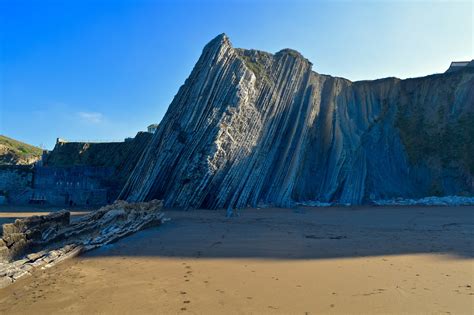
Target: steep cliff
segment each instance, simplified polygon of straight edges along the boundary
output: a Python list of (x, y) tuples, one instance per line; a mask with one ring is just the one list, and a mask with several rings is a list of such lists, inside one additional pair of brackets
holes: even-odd
[(357, 204), (395, 197), (419, 197), (450, 194), (470, 195), (474, 193), (473, 171), (474, 115), (474, 70), (466, 68), (457, 72), (405, 80), (393, 78), (355, 82), (314, 72), (311, 63), (294, 50), (285, 49), (275, 54), (234, 48), (223, 33), (207, 44), (191, 74), (177, 93), (159, 127), (119, 196), (132, 202), (163, 198), (167, 207), (190, 208), (217, 208), (255, 206), (261, 203), (288, 206), (295, 202), (315, 201)]

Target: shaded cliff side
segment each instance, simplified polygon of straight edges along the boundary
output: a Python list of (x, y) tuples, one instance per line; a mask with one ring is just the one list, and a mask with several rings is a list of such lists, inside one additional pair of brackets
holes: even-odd
[(473, 195), (474, 91), (474, 70), (467, 68), (456, 72), (405, 80), (394, 78), (355, 82), (314, 72), (311, 63), (294, 50), (286, 49), (274, 54), (258, 51), (233, 48), (228, 38), (223, 34), (208, 43), (191, 74), (177, 93), (159, 127), (122, 191), (120, 198), (135, 201), (164, 199), (166, 207), (191, 208), (217, 208), (255, 206), (261, 203), (288, 206), (295, 202), (314, 201), (360, 204), (373, 200), (400, 197), (412, 198), (448, 194)]
[(67, 168), (76, 167), (100, 167), (113, 169), (112, 175), (108, 178), (102, 180), (104, 186), (116, 190), (120, 191), (133, 170), (140, 157), (152, 138), (152, 133), (140, 132), (134, 138), (124, 142), (94, 143), (70, 142), (58, 142), (52, 151), (51, 151), (44, 157), (43, 164), (46, 167)]

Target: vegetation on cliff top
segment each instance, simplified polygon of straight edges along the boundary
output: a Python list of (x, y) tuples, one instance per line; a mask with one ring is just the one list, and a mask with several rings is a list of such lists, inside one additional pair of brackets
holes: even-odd
[(0, 165), (21, 165), (32, 164), (40, 158), (42, 154), (42, 149), (10, 138), (0, 134)]
[(262, 80), (269, 81), (268, 75), (266, 70), (265, 65), (269, 63), (272, 57), (272, 55), (268, 53), (256, 50), (252, 50), (236, 49), (243, 61), (246, 67), (253, 72), (259, 81)]
[(423, 106), (423, 96), (420, 91), (428, 88), (419, 80), (411, 82), (414, 83), (403, 92), (407, 95), (406, 99), (399, 104), (395, 124), (398, 128), (409, 158), (411, 165), (428, 166), (431, 170), (435, 170), (430, 195), (444, 195), (442, 180), (443, 172), (450, 169), (460, 169), (465, 170), (466, 174), (474, 174), (474, 112), (468, 110), (459, 114), (453, 114), (455, 99), (456, 87), (463, 76), (446, 76), (431, 83), (436, 84), (437, 93), (433, 95), (439, 100), (432, 103), (432, 107)]
[(469, 113), (462, 116), (454, 122), (447, 124), (442, 128), (438, 128), (423, 121), (421, 117), (406, 117), (398, 116), (397, 124), (399, 128), (411, 162), (416, 165), (428, 158), (438, 158), (444, 167), (447, 167), (451, 161), (463, 161), (464, 166), (469, 169), (471, 173), (474, 173), (474, 114)]

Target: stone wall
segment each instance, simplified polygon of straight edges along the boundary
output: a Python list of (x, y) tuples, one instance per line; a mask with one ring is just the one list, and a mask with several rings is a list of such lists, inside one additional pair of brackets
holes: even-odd
[(127, 142), (103, 143), (58, 142), (54, 150), (43, 156), (42, 162), (34, 167), (26, 167), (14, 166), (0, 168), (0, 196), (4, 196), (3, 203), (14, 204), (22, 204), (41, 203), (60, 206), (79, 206), (104, 205), (113, 202), (122, 188), (150, 140), (153, 134), (139, 132), (136, 137)]
[(76, 206), (103, 205), (112, 202), (114, 198), (109, 189), (108, 182), (114, 172), (114, 168), (81, 166), (73, 167), (40, 167), (30, 168), (14, 166), (4, 167), (0, 170), (0, 195), (4, 196), (3, 203), (20, 205), (23, 204), (47, 204), (61, 206)]
[(13, 189), (22, 189), (27, 187), (31, 187), (33, 179), (33, 168), (30, 166), (0, 166), (0, 191), (5, 191)]
[(102, 188), (103, 184), (102, 181), (106, 178), (110, 177), (113, 173), (115, 169), (108, 167), (73, 166), (73, 167), (35, 167), (34, 188), (49, 189), (81, 189), (90, 190)]

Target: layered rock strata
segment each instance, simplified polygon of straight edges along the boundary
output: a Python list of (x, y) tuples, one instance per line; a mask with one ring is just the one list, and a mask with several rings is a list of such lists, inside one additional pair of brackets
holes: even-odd
[(286, 49), (274, 54), (258, 51), (233, 48), (228, 38), (222, 33), (207, 45), (189, 77), (179, 90), (157, 130), (121, 193), (120, 198), (135, 202), (162, 198), (166, 207), (189, 208), (235, 208), (265, 204), (289, 206), (297, 202), (313, 201), (349, 204), (359, 204), (381, 199), (404, 198), (419, 198), (432, 195), (474, 195), (474, 69), (468, 67), (456, 72), (404, 80), (393, 78), (355, 82), (314, 72), (311, 63), (294, 50)]
[(35, 268), (48, 268), (68, 258), (73, 257), (83, 252), (108, 244), (128, 235), (148, 227), (159, 225), (164, 221), (164, 213), (161, 212), (163, 202), (156, 200), (146, 203), (130, 204), (124, 201), (120, 201), (85, 215), (76, 221), (70, 222), (70, 212), (63, 211), (44, 216), (39, 216), (23, 219), (17, 219), (13, 224), (3, 224), (3, 235), (0, 239), (0, 288), (12, 283), (22, 277), (30, 274)]

